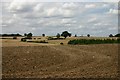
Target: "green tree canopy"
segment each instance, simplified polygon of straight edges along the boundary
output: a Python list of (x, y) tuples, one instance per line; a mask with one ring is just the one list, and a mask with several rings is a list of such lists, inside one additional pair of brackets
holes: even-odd
[(43, 37), (45, 37), (45, 34), (42, 34)]
[(27, 36), (27, 38), (31, 38), (33, 34), (32, 33), (28, 33)]
[(87, 37), (90, 37), (90, 34), (87, 34)]
[(58, 39), (60, 38), (60, 34), (58, 32), (56, 36)]
[(64, 36), (65, 38), (69, 36), (70, 37), (71, 37), (71, 33), (67, 32), (69, 31), (65, 31), (63, 32), (62, 32), (61, 36)]
[(109, 37), (113, 37), (112, 33), (111, 35), (110, 33)]
[(120, 33), (118, 34), (116, 34), (115, 37), (120, 37)]
[(77, 37), (76, 33), (75, 36), (76, 37)]

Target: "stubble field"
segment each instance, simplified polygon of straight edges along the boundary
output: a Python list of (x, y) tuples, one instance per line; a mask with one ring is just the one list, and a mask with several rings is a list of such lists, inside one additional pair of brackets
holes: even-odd
[(117, 74), (118, 60), (118, 44), (104, 44), (84, 45), (67, 45), (51, 44), (31, 43), (20, 42), (17, 40), (3, 40), (2, 43), (2, 74), (3, 78), (49, 78), (47, 77), (56, 78), (84, 78), (82, 77), (89, 78), (114, 78), (118, 76)]

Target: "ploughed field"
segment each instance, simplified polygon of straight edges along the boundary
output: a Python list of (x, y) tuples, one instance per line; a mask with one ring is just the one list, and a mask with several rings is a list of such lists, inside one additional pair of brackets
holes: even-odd
[(84, 78), (82, 77), (89, 78), (112, 78), (117, 77), (118, 51), (118, 44), (95, 44), (93, 45), (46, 45), (28, 46), (4, 46), (2, 48), (2, 74), (3, 78), (49, 78), (47, 77), (56, 78)]

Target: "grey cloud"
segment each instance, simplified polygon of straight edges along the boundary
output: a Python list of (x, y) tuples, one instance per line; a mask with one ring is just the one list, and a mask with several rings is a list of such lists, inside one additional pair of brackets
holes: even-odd
[[(60, 33), (65, 30), (67, 30), (73, 33), (74, 34), (79, 34), (77, 35), (85, 34), (90, 33), (88, 34), (103, 36), (103, 34), (106, 36), (111, 33), (115, 34), (116, 32), (117, 34), (117, 13), (116, 15), (111, 13), (108, 14), (109, 10), (112, 9), (117, 9), (117, 3), (29, 3), (23, 2), (19, 4), (16, 2), (12, 2), (10, 3), (4, 3), (2, 9), (2, 10), (4, 14), (2, 15), (3, 25), (3, 29), (2, 29), (4, 33), (11, 32), (11, 33), (15, 32), (19, 32), (23, 34), (25, 32), (32, 32), (36, 35), (40, 35), (40, 34), (44, 33), (48, 35), (56, 35), (56, 33)], [(107, 31), (109, 33), (106, 33)], [(103, 33), (104, 31), (105, 33)]]

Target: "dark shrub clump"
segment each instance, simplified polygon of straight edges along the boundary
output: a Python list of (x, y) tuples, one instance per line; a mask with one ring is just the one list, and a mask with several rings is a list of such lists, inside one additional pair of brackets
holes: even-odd
[(62, 41), (60, 44), (63, 45)]
[(26, 42), (26, 38), (21, 38), (21, 41)]
[(49, 43), (44, 40), (42, 41), (26, 41), (28, 42), (39, 43)]
[(17, 39), (17, 37), (13, 37), (13, 39)]
[(74, 44), (72, 45), (79, 44), (101, 44), (114, 43), (120, 43), (120, 39), (115, 39), (117, 40), (113, 39), (103, 39), (105, 40), (99, 39), (77, 39), (75, 40), (71, 40), (67, 43), (70, 44)]

